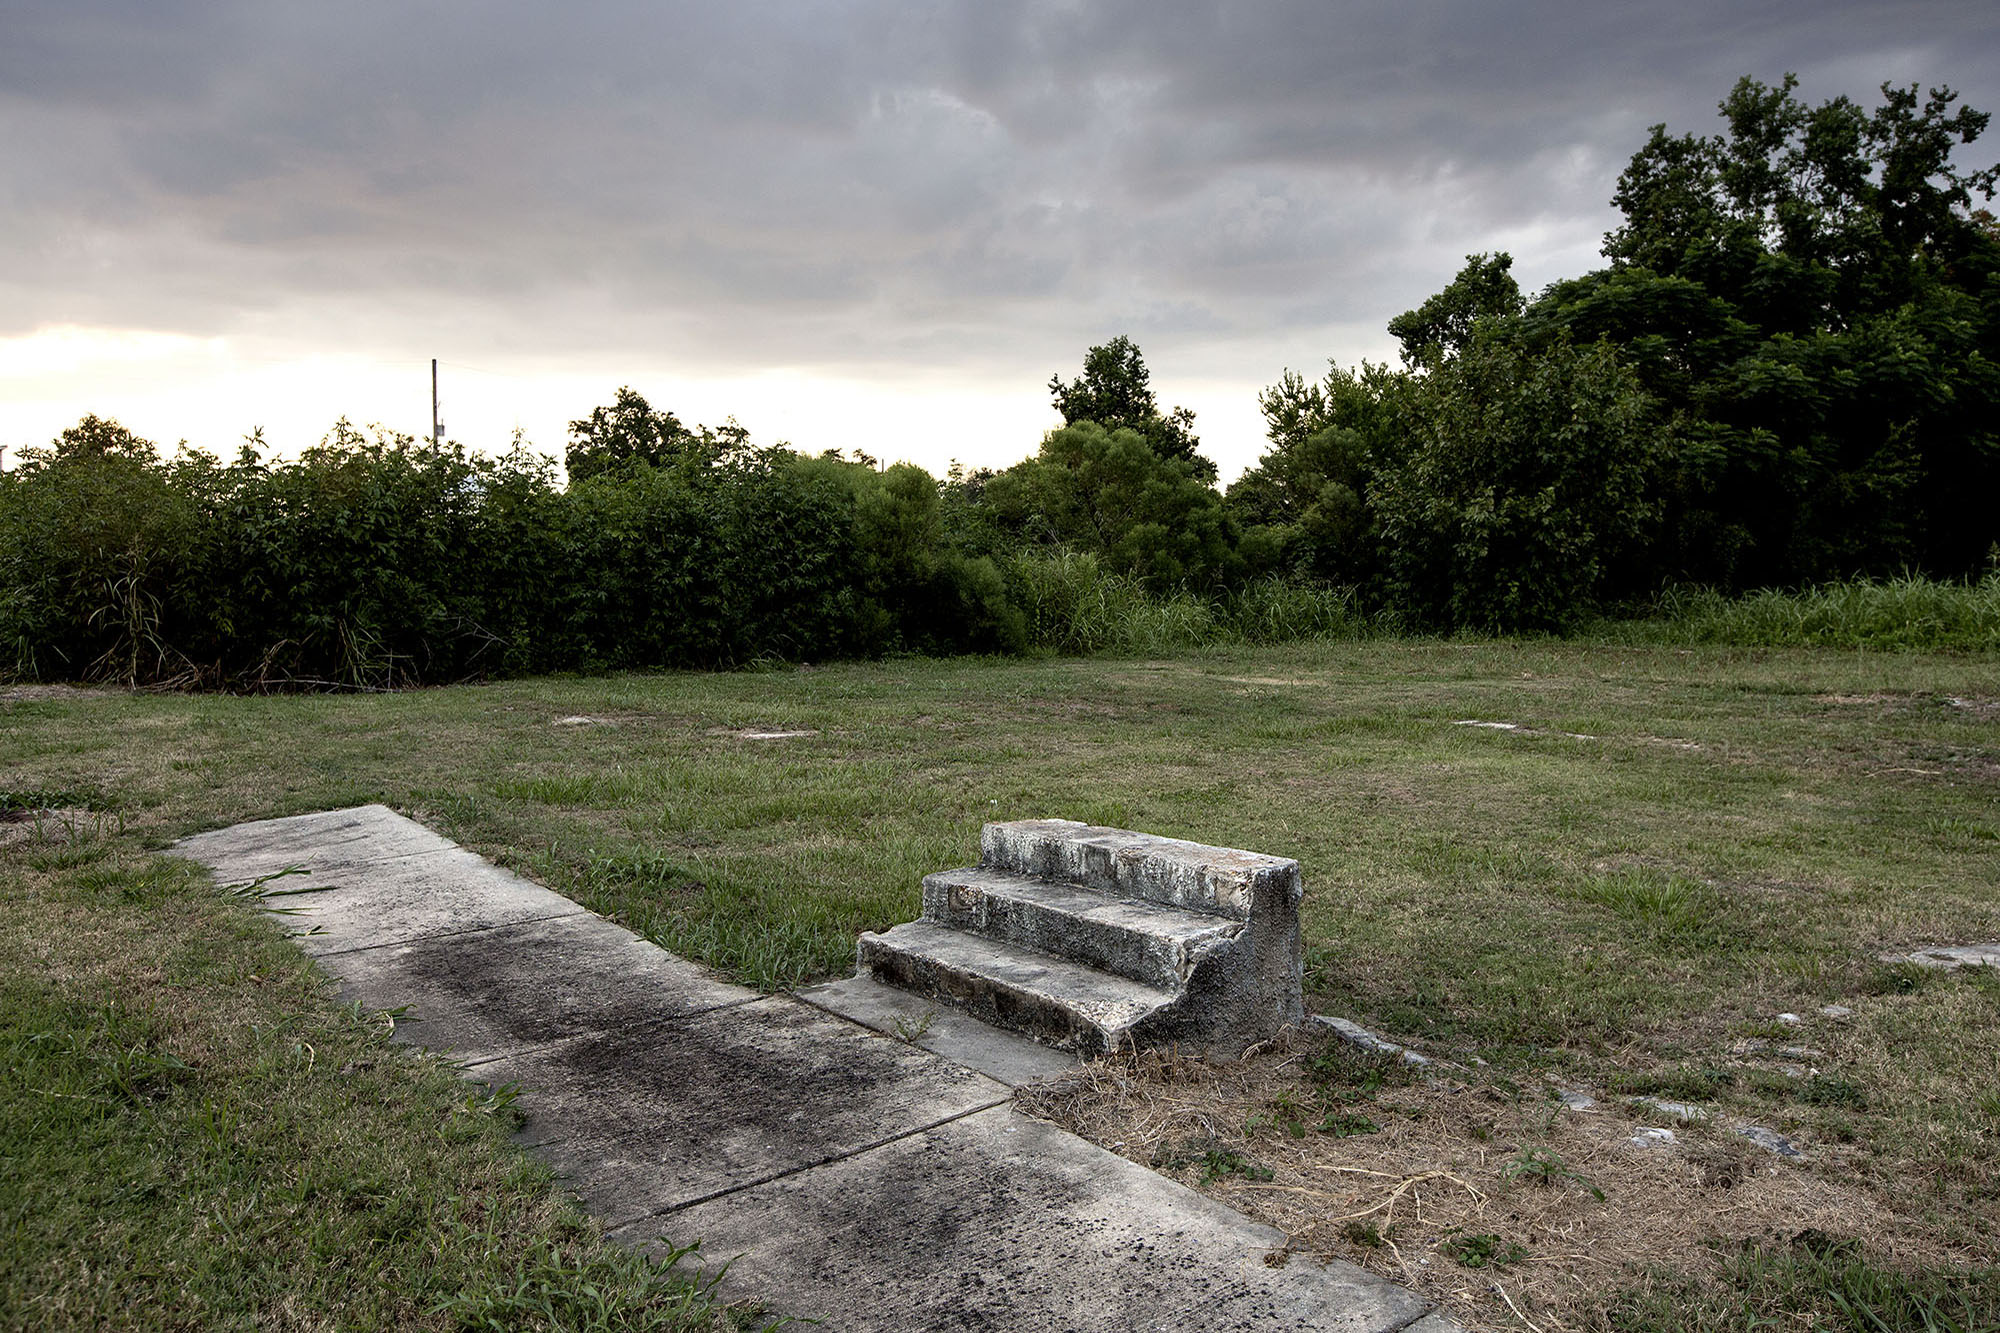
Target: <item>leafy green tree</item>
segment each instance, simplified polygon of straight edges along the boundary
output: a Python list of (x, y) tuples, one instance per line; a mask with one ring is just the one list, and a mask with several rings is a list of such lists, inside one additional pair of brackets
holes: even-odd
[(572, 483), (607, 474), (627, 472), (638, 465), (707, 467), (749, 448), (748, 432), (733, 421), (721, 427), (687, 427), (670, 411), (654, 409), (635, 389), (621, 387), (611, 405), (594, 408), (589, 417), (569, 423), (570, 440), (565, 453), (566, 469)]
[(1468, 347), (1476, 324), (1483, 319), (1502, 319), (1519, 314), (1525, 305), (1518, 285), (1511, 274), (1512, 257), (1504, 252), (1471, 255), (1451, 284), (1415, 309), (1391, 319), (1387, 330), (1401, 341), (1405, 365), (1429, 370)]
[(1404, 440), (1398, 456), (1379, 468), (1371, 494), (1391, 596), (1395, 605), (1429, 623), (1507, 631), (1561, 628), (1616, 588), (1649, 535), (1654, 513), (1652, 480), (1664, 442), (1652, 400), (1608, 343), (1579, 347), (1561, 342), (1535, 348), (1491, 328), (1413, 384), (1399, 403)]
[(983, 502), (990, 507), (996, 524), (1020, 543), (1061, 546), (1099, 556), (1112, 571), (1140, 576), (1157, 589), (1215, 586), (1233, 577), (1239, 570), (1236, 526), (1216, 491), (1186, 458), (1159, 456), (1139, 433), (1130, 429), (1106, 430), (1099, 422), (1087, 419), (1048, 433), (1037, 456), (991, 478), (985, 485)]
[(1626, 220), (1605, 239), (1611, 268), (1550, 287), (1525, 314), (1532, 334), (1611, 340), (1678, 426), (1663, 474), (1664, 527), (1656, 561), (1659, 576), (1742, 587), (1919, 568), (1948, 576), (1976, 571), (2000, 534), (2000, 516), (1988, 500), (2000, 478), (2000, 236), (1972, 201), (1992, 196), (2000, 168), (1960, 169), (1953, 154), (1985, 131), (1988, 115), (1955, 105), (1953, 92), (1882, 85), (1882, 103), (1870, 111), (1842, 97), (1812, 107), (1795, 97), (1794, 76), (1774, 87), (1746, 78), (1722, 101), (1723, 133), (1673, 135), (1659, 125), (1622, 174), (1614, 200)]
[(1067, 426), (1090, 420), (1108, 431), (1132, 430), (1161, 457), (1186, 461), (1202, 479), (1213, 482), (1218, 473), (1213, 463), (1199, 453), (1192, 409), (1177, 407), (1162, 415), (1150, 386), (1150, 373), (1137, 346), (1123, 334), (1106, 344), (1091, 347), (1086, 353), (1082, 376), (1066, 384), (1058, 374), (1048, 384), (1055, 404)]
[(1331, 364), (1323, 381), (1314, 383), (1289, 370), (1259, 398), (1271, 447), (1228, 491), (1228, 506), (1242, 525), (1244, 557), (1255, 572), (1286, 571), (1364, 587), (1374, 584), (1380, 571), (1379, 532), (1370, 498), (1378, 466), (1400, 454), (1403, 427), (1398, 404), (1411, 385), (1411, 376), (1364, 362), (1358, 373)]

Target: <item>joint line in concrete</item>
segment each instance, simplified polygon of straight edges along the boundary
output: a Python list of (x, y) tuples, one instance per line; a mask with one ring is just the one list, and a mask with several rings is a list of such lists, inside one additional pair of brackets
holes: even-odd
[(607, 1232), (635, 1225), (656, 1218), (663, 1218), (730, 1195), (772, 1183), (851, 1159), (908, 1138), (1009, 1103), (1013, 1100), (1010, 1094), (922, 1125), (866, 1143), (826, 1158), (797, 1166), (760, 1178), (726, 1186), (663, 1208), (607, 1223), (603, 1229)]

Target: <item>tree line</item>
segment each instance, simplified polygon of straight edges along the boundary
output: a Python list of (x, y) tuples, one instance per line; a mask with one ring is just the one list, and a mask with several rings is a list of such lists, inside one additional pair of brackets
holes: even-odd
[(1263, 623), (1323, 627), (1333, 605), (1424, 630), (1549, 631), (1683, 584), (1732, 591), (1910, 571), (1961, 579), (1995, 563), (2000, 446), (2000, 229), (1973, 197), (1990, 200), (2000, 169), (1961, 171), (1952, 160), (1988, 123), (1948, 92), (1883, 87), (1881, 105), (1803, 104), (1789, 75), (1777, 87), (1743, 79), (1721, 104), (1724, 131), (1704, 137), (1657, 128), (1620, 176), (1604, 268), (1525, 297), (1504, 254), (1473, 255), (1447, 288), (1390, 322), (1402, 365), (1331, 366), (1318, 381), (1288, 371), (1261, 396), (1270, 449), (1224, 493), (1185, 408), (1161, 409), (1139, 348), (1124, 336), (1088, 350), (1080, 376), (1048, 385), (1063, 422), (1019, 465), (933, 477), (919, 467), (757, 445), (739, 425), (689, 426), (629, 388), (570, 427), (565, 473), (521, 444), (500, 458), (343, 423), (299, 460), (269, 460), (254, 437), (231, 462), (185, 447), (171, 458), (116, 424), (90, 416), (0, 478), (0, 669), (27, 678), (92, 677), (223, 685), (400, 684), (498, 674), (916, 653), (1005, 652), (1094, 641), (1048, 609), (1089, 599), (1053, 583), (1110, 579)]

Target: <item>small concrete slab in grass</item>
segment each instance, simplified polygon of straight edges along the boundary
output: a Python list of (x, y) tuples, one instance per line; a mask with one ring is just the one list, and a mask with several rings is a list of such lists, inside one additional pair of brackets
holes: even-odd
[(1906, 953), (1886, 952), (1878, 956), (1881, 961), (1894, 964), (1909, 964), (1939, 970), (1955, 970), (1968, 967), (1985, 967), (2000, 968), (2000, 942), (1963, 945), (1943, 945), (1925, 946)]

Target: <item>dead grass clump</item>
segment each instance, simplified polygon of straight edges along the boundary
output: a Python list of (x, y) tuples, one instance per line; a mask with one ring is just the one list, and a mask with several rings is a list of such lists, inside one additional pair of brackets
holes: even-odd
[[(1604, 1101), (1587, 1113), (1568, 1110), (1548, 1083), (1522, 1087), (1481, 1071), (1421, 1077), (1394, 1059), (1293, 1035), (1242, 1061), (1212, 1064), (1160, 1051), (1103, 1060), (1018, 1094), (1022, 1107), (1285, 1231), (1295, 1251), (1353, 1263), (1414, 1287), (1471, 1329), (1600, 1327), (1620, 1295), (1668, 1271), (1700, 1284), (1719, 1281), (1722, 1256), (1748, 1242), (1812, 1231), (1861, 1239), (1887, 1263), (1946, 1266), (1973, 1260), (1899, 1226), (1889, 1204), (1855, 1183), (1776, 1156), (1714, 1123), (1686, 1124)], [(1643, 1127), (1672, 1128), (1670, 1146), (1641, 1148), (1631, 1141)]]

